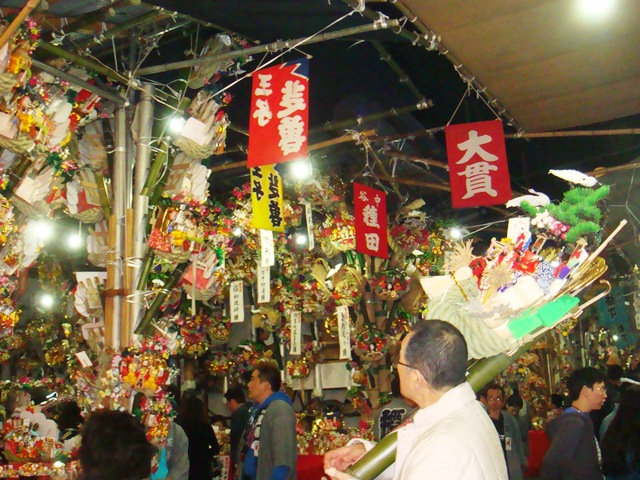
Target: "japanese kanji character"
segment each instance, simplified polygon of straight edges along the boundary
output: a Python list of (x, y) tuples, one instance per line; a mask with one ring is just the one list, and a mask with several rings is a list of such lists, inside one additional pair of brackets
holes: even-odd
[(378, 212), (377, 208), (372, 205), (367, 205), (362, 209), (363, 219), (365, 225), (376, 228), (380, 228), (378, 221)]
[(306, 136), (304, 134), (304, 123), (301, 116), (297, 115), (296, 116), (283, 118), (278, 127), (280, 138), (278, 145), (285, 156), (286, 155), (298, 152), (306, 140)]
[(497, 197), (497, 191), (492, 188), (491, 183), (491, 177), (489, 172), (498, 170), (498, 167), (489, 164), (485, 162), (476, 162), (476, 163), (468, 165), (463, 172), (458, 172), (458, 175), (467, 177), (466, 184), (466, 194), (461, 198), (467, 199), (479, 193), (485, 193), (493, 197)]
[(374, 251), (378, 252), (380, 245), (380, 239), (378, 234), (376, 233), (366, 233), (365, 236), (366, 246), (368, 250)]
[(256, 96), (269, 96), (273, 93), (271, 89), (271, 82), (273, 75), (271, 74), (258, 74), (259, 81), (259, 85), (254, 92)]
[(253, 182), (252, 191), (255, 195), (258, 201), (260, 201), (264, 195), (264, 191), (261, 184), (260, 180), (254, 179)]
[(259, 126), (263, 127), (267, 125), (273, 116), (270, 110), (269, 104), (267, 100), (257, 99), (256, 102), (256, 108), (253, 114), (253, 118), (256, 118)]
[(300, 83), (298, 80), (292, 81), (290, 80), (285, 82), (285, 84), (281, 91), (283, 95), (282, 100), (279, 105), (284, 108), (282, 110), (278, 111), (277, 116), (281, 119), (289, 116), (293, 113), (297, 111), (306, 109), (306, 104), (303, 97), (303, 93), (305, 89), (305, 85)]
[(282, 223), (282, 213), (278, 202), (274, 200), (269, 200), (269, 216), (271, 223), (274, 227), (279, 227)]
[(499, 157), (484, 150), (480, 146), (492, 142), (492, 137), (489, 135), (478, 136), (478, 132), (475, 130), (469, 130), (469, 139), (456, 145), (458, 149), (465, 152), (464, 156), (455, 163), (459, 164), (463, 164), (469, 161), (474, 155), (478, 155), (484, 160), (488, 162), (498, 161)]

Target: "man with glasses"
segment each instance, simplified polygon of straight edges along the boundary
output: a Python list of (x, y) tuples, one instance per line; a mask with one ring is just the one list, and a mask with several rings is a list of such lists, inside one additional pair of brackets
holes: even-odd
[(500, 439), (508, 470), (509, 480), (522, 480), (524, 477), (524, 472), (526, 468), (526, 459), (524, 452), (521, 433), (517, 421), (513, 415), (503, 410), (505, 403), (505, 397), (503, 388), (497, 383), (490, 383), (484, 390), (484, 396), (486, 400), (488, 414), (495, 427)]
[(541, 480), (571, 480), (575, 479), (588, 480), (602, 480), (603, 476), (600, 468), (600, 451), (595, 435), (594, 426), (588, 412), (600, 409), (606, 399), (605, 377), (603, 373), (594, 368), (589, 367), (576, 370), (567, 378), (568, 400), (572, 405), (564, 413), (549, 423), (546, 428), (551, 444), (543, 459), (540, 475)]
[[(398, 428), (398, 443), (395, 463), (378, 478), (409, 480), (422, 480), (428, 478), (478, 480), (507, 480), (507, 472), (504, 458), (496, 431), (483, 408), (477, 400), (471, 387), (465, 380), (467, 360), (467, 346), (462, 334), (451, 324), (436, 319), (416, 323), (402, 342), (397, 366), (402, 395), (415, 402), (419, 407), (411, 422)], [(346, 446), (327, 453), (324, 458), (325, 470), (330, 477), (340, 480), (352, 478), (343, 471), (359, 459), (373, 444), (355, 438)]]

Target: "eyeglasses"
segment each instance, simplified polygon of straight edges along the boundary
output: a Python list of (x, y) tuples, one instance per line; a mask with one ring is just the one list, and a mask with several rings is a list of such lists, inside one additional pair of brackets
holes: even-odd
[(395, 361), (396, 366), (398, 365), (402, 365), (408, 368), (412, 369), (416, 369), (416, 367), (410, 365), (405, 363), (398, 360)]
[(597, 387), (593, 386), (595, 387), (592, 387), (592, 390), (597, 391), (601, 393), (602, 393), (606, 392), (606, 388), (605, 386)]

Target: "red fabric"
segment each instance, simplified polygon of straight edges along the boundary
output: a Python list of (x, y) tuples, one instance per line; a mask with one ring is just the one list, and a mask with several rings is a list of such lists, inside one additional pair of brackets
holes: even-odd
[(500, 120), (478, 122), (446, 126), (445, 132), (452, 202), (454, 208), (461, 208), (503, 204), (512, 198), (503, 128)]
[(323, 461), (323, 455), (298, 455), (297, 460), (297, 468), (296, 475), (298, 479), (309, 480), (319, 480), (324, 476)]
[(354, 207), (356, 242), (356, 251), (362, 253), (381, 258), (388, 258), (388, 246), (386, 196), (385, 192), (354, 182)]
[(309, 87), (308, 60), (304, 58), (254, 72), (253, 77), (247, 165), (248, 168), (307, 158), (308, 150), (308, 91)]
[(529, 446), (530, 450), (527, 469), (525, 473), (525, 477), (529, 477), (538, 476), (543, 458), (550, 445), (549, 439), (545, 431), (539, 431), (531, 430), (529, 433)]

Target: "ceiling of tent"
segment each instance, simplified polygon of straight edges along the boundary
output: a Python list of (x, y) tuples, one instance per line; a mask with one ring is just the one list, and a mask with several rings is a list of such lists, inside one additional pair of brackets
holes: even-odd
[[(189, 68), (171, 69), (170, 64), (199, 56), (205, 41), (219, 33), (235, 33), (254, 46), (285, 40), (297, 48), (253, 54), (233, 75), (223, 76), (217, 83), (234, 98), (226, 110), (231, 122), (226, 151), (207, 160), (212, 170), (211, 192), (222, 192), (247, 180), (246, 153), (251, 81), (247, 74), (268, 61), (286, 61), (306, 55), (310, 58), (310, 142), (314, 165), (344, 179), (378, 180), (394, 198), (393, 182), (407, 198), (423, 197), (432, 210), (471, 224), (480, 224), (504, 217), (506, 210), (489, 208), (451, 210), (442, 127), (449, 123), (489, 120), (502, 113), (506, 132), (510, 174), (514, 194), (532, 188), (549, 193), (552, 198), (559, 198), (568, 185), (547, 174), (549, 168), (572, 168), (586, 171), (628, 163), (640, 156), (638, 135), (559, 137), (524, 139), (517, 131), (534, 132), (576, 127), (583, 129), (629, 129), (640, 124), (640, 55), (640, 1), (617, 0), (621, 10), (612, 23), (580, 24), (570, 8), (576, 1), (524, 0), (515, 1), (429, 0), (366, 1), (362, 0), (204, 0), (188, 2), (172, 0), (132, 1), (43, 0), (35, 15), (43, 29), (43, 41), (101, 64), (128, 79), (131, 71), (138, 81), (152, 81), (163, 94), (185, 87), (181, 80), (189, 76)], [(327, 143), (353, 131), (374, 131), (369, 137), (377, 158), (372, 158), (353, 140), (326, 147)], [(39, 48), (33, 57), (45, 63), (57, 57), (51, 48)], [(24, 0), (0, 0), (1, 12), (24, 5)], [(345, 28), (372, 29), (376, 30), (345, 35)], [(102, 87), (123, 90), (116, 80)], [(321, 35), (337, 33), (336, 38), (319, 40)], [(192, 98), (197, 90), (188, 89), (183, 93)], [(158, 108), (158, 121), (167, 113)], [(623, 243), (635, 243), (632, 234)], [(395, 20), (399, 26), (383, 28)], [(159, 65), (167, 71), (151, 72)], [(391, 198), (392, 205), (404, 199)], [(98, 81), (110, 81), (101, 74)]]

